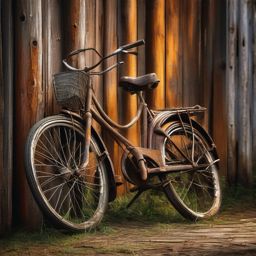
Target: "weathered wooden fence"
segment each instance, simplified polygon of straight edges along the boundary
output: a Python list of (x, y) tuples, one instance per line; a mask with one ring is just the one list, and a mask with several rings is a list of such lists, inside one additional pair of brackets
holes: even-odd
[(236, 1), (228, 0), (227, 5), (227, 82), (226, 80), (227, 92), (228, 120), (228, 153), (227, 157), (229, 170), (228, 177), (231, 182), (241, 182), (244, 184), (252, 184), (254, 175), (252, 171), (256, 168), (256, 163), (254, 155), (256, 154), (256, 33), (256, 0), (250, 1), (246, 0), (240, 1)]
[[(118, 77), (123, 74), (135, 76), (150, 72), (157, 72), (161, 82), (157, 89), (147, 94), (146, 97), (151, 107), (157, 108), (194, 105), (199, 104), (206, 106), (209, 110), (202, 122), (213, 136), (219, 150), (221, 161), (221, 173), (228, 176), (230, 181), (235, 181), (238, 172), (234, 164), (243, 151), (238, 155), (236, 148), (237, 144), (246, 146), (243, 141), (244, 133), (240, 133), (240, 142), (234, 144), (233, 138), (240, 129), (238, 119), (235, 119), (236, 134), (228, 132), (230, 122), (234, 131), (232, 118), (237, 108), (232, 99), (232, 86), (238, 86), (234, 70), (234, 81), (226, 84), (225, 70), (226, 66), (226, 10), (230, 13), (230, 6), (238, 2), (247, 3), (247, 1), (230, 1), (216, 0), (61, 0), (16, 0), (11, 1), (1, 1), (1, 34), (0, 51), (2, 63), (0, 71), (0, 117), (2, 121), (0, 125), (0, 154), (1, 158), (0, 165), (0, 232), (9, 228), (12, 221), (12, 213), (17, 221), (26, 227), (38, 227), (42, 220), (27, 185), (23, 165), (24, 143), (30, 127), (37, 121), (45, 116), (58, 112), (58, 107), (55, 102), (51, 79), (53, 74), (63, 69), (61, 59), (70, 51), (78, 48), (95, 47), (103, 54), (111, 52), (120, 45), (144, 38), (147, 45), (139, 49), (139, 57), (130, 56), (125, 59), (126, 65), (107, 74), (102, 78), (95, 78), (95, 90), (107, 113), (115, 120), (125, 123), (136, 113), (136, 97), (118, 89), (117, 85)], [(116, 170), (119, 174), (118, 159), (121, 153), (118, 147), (109, 136), (105, 136), (105, 140), (113, 157)], [(139, 124), (125, 133), (135, 144), (140, 144)], [(96, 61), (92, 55), (85, 59), (82, 55), (74, 64), (81, 66)], [(240, 176), (251, 172), (243, 159), (240, 163)], [(229, 159), (229, 165), (227, 169), (227, 142), (233, 154)], [(247, 118), (249, 114), (247, 111), (239, 111), (241, 117)], [(245, 7), (251, 17), (255, 24), (254, 12)], [(113, 59), (104, 63), (105, 67), (117, 60)], [(126, 185), (119, 189), (120, 194), (127, 190)], [(248, 182), (252, 174), (243, 176)], [(243, 59), (246, 53), (241, 52), (239, 58)], [(245, 26), (242, 20), (237, 26)], [(233, 47), (227, 47), (229, 54)], [(239, 99), (240, 105), (247, 105)], [(242, 88), (239, 93), (247, 93)], [(250, 115), (255, 114), (255, 110), (251, 110)], [(100, 127), (94, 124), (100, 132)], [(228, 111), (230, 106), (233, 112)], [(231, 35), (227, 40), (232, 40)]]

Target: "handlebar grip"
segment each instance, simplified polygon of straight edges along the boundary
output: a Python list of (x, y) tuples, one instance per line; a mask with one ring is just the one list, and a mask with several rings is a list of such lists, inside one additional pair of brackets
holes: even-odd
[(135, 42), (121, 46), (120, 49), (122, 50), (126, 50), (142, 45), (146, 44), (145, 43), (144, 39), (140, 39), (142, 40), (139, 40)]

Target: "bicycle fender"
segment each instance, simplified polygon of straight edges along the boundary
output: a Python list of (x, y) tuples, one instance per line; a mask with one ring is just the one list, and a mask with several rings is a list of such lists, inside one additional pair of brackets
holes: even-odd
[[(180, 116), (184, 122), (185, 121), (189, 122), (187, 115), (188, 114), (180, 114), (174, 113), (170, 111), (164, 111), (155, 116), (155, 117), (152, 122), (149, 131), (149, 147), (151, 148), (155, 148), (159, 147), (159, 146), (163, 140), (163, 136), (160, 135), (155, 132), (157, 128), (162, 128), (165, 124), (177, 121), (180, 121)], [(193, 119), (191, 119), (192, 126), (198, 130), (200, 132), (207, 142), (209, 147), (209, 148), (213, 149), (211, 151), (216, 159), (219, 159), (216, 147), (211, 137), (206, 131), (198, 122)]]

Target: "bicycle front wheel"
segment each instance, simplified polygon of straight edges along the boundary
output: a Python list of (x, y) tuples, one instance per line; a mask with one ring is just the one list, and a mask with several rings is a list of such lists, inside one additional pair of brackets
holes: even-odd
[(207, 166), (206, 168), (187, 171), (183, 171), (161, 175), (160, 178), (165, 181), (164, 191), (165, 191), (167, 197), (177, 210), (186, 218), (194, 221), (200, 219), (206, 218), (215, 215), (219, 210), (221, 202), (221, 195), (219, 178), (218, 173), (218, 168), (214, 160), (216, 160), (210, 150), (205, 138), (195, 127), (191, 128), (191, 125), (186, 123), (175, 122), (170, 124), (165, 130), (172, 142), (165, 138), (162, 150), (164, 157), (165, 165), (178, 164), (188, 164), (193, 163), (194, 166)]
[(46, 118), (37, 123), (31, 130), (28, 137), (25, 150), (25, 163), (27, 179), (34, 197), (45, 216), (62, 228), (73, 231), (79, 231), (91, 229), (97, 225), (102, 219), (108, 203), (108, 190), (107, 175), (105, 167), (99, 159), (100, 150), (94, 137), (92, 136), (90, 144), (89, 163), (84, 169), (82, 162), (85, 142), (84, 137), (84, 128), (82, 124), (70, 118), (60, 115)]

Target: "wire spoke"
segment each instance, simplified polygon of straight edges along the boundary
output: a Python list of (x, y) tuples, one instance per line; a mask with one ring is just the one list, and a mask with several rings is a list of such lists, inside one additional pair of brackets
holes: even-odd
[[(171, 186), (180, 200), (184, 206), (181, 206), (196, 212), (195, 215), (199, 212), (203, 213), (210, 210), (215, 203), (216, 193), (218, 189), (215, 184), (214, 168), (197, 169), (201, 164), (203, 168), (213, 162), (212, 157), (204, 141), (204, 140), (194, 127), (191, 129), (191, 125), (185, 125), (183, 126), (178, 126), (173, 129), (168, 131), (171, 140), (177, 142), (178, 149), (171, 146), (165, 140), (165, 164), (168, 165), (177, 164), (184, 165), (184, 155), (189, 157), (195, 165), (196, 169), (187, 170), (176, 173), (171, 173), (165, 174), (164, 187)], [(185, 155), (176, 154), (180, 150)]]
[(64, 166), (63, 162), (60, 162), (55, 159), (57, 158), (52, 158), (39, 151), (37, 151), (35, 156), (35, 161), (37, 161), (41, 163), (44, 163), (42, 162), (38, 159), (37, 160), (36, 155), (37, 155), (42, 158), (45, 159), (46, 159), (51, 163), (56, 163), (58, 167), (60, 164), (60, 166)]
[(70, 119), (65, 116), (57, 116), (56, 119), (46, 118), (38, 127), (31, 136), (30, 148), (31, 152), (29, 161), (25, 164), (30, 164), (32, 168), (31, 182), (37, 191), (32, 192), (39, 193), (39, 203), (42, 202), (42, 210), (49, 218), (53, 217), (58, 224), (73, 230), (80, 230), (90, 228), (98, 223), (101, 219), (108, 203), (106, 191), (108, 184), (105, 184), (106, 174), (106, 168), (104, 164), (99, 162), (99, 156), (101, 153), (101, 149), (93, 136), (91, 138), (89, 150), (89, 162), (87, 167), (82, 167), (85, 141), (83, 126), (79, 121)]
[[(65, 165), (56, 148), (55, 149), (55, 145), (53, 145), (52, 144), (49, 140), (47, 136), (43, 133), (44, 138), (48, 141), (49, 145), (52, 145), (52, 149), (53, 149), (56, 154), (56, 155), (60, 161), (62, 166), (66, 166)], [(50, 136), (51, 137), (52, 137), (50, 132), (51, 131), (47, 131)], [(54, 141), (53, 138), (52, 139), (52, 141)]]

